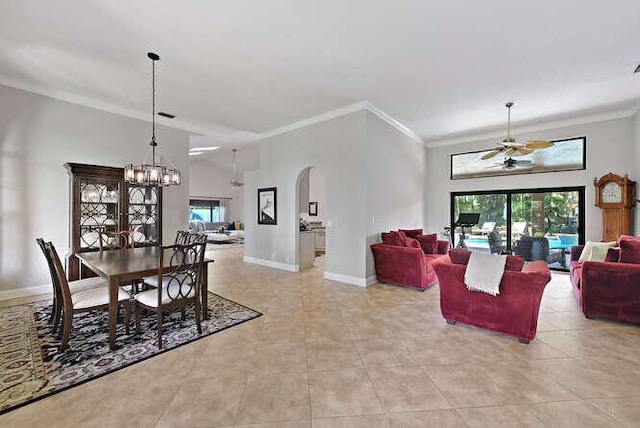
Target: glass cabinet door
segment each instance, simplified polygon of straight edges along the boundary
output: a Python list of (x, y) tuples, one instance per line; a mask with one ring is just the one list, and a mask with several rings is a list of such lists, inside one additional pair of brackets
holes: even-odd
[(136, 245), (143, 244), (157, 244), (159, 241), (159, 230), (160, 224), (159, 217), (160, 203), (160, 191), (158, 187), (146, 187), (129, 185), (128, 190), (128, 201), (127, 222), (129, 229), (134, 232), (134, 240)]
[(120, 230), (121, 226), (120, 211), (120, 181), (101, 181), (85, 178), (80, 179), (80, 201), (79, 208), (80, 212), (79, 221), (79, 243), (78, 247), (82, 250), (99, 248), (98, 231), (115, 231)]

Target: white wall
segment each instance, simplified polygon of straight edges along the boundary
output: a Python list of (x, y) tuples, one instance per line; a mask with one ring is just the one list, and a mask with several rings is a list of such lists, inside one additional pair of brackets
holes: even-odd
[(190, 186), (189, 192), (190, 198), (230, 198), (228, 220), (233, 221), (244, 221), (243, 212), (243, 203), (244, 187), (232, 187), (229, 183), (233, 175), (231, 169), (212, 165), (210, 162), (197, 160), (191, 160)]
[(245, 243), (245, 259), (251, 261), (291, 270), (296, 270), (297, 258), (296, 244), (298, 225), (298, 211), (296, 206), (297, 182), (301, 172), (308, 167), (317, 168), (324, 178), (326, 201), (323, 216), (326, 227), (326, 254), (325, 277), (340, 281), (363, 285), (373, 281), (375, 270), (369, 245), (380, 240), (380, 232), (401, 227), (422, 227), (425, 222), (426, 148), (368, 111), (361, 111), (270, 138), (261, 143), (260, 171), (246, 174), (247, 182), (245, 191), (255, 194), (258, 187), (278, 187), (278, 226), (256, 225), (257, 201), (252, 197), (245, 199), (246, 234)]
[[(362, 220), (365, 216), (365, 160), (364, 156), (365, 122), (365, 111), (361, 111), (268, 138), (260, 143), (260, 170), (246, 173), (244, 208), (245, 216), (245, 260), (260, 263), (295, 271), (297, 263), (297, 240), (299, 221), (299, 209), (296, 203), (298, 177), (305, 168), (316, 167), (324, 174), (326, 189), (326, 209), (325, 214), (327, 255), (325, 261), (325, 276), (348, 282), (365, 282), (365, 236), (366, 228)], [(277, 207), (278, 225), (257, 225), (257, 188), (277, 187)]]
[[(493, 148), (497, 140), (482, 140), (461, 144), (429, 148), (427, 163), (428, 176), (427, 207), (427, 222), (428, 230), (441, 232), (445, 226), (449, 226), (450, 192), (466, 191), (569, 186), (586, 186), (585, 240), (600, 240), (602, 236), (602, 214), (600, 209), (594, 206), (594, 192), (593, 179), (610, 172), (621, 175), (628, 174), (631, 179), (638, 180), (638, 156), (629, 154), (636, 153), (636, 144), (640, 142), (633, 134), (633, 118), (618, 119), (545, 130), (528, 134), (515, 135), (516, 140), (539, 139), (555, 140), (586, 136), (587, 170), (515, 175), (457, 180), (450, 180), (450, 154)], [(636, 125), (636, 135), (639, 132)], [(640, 229), (636, 228), (636, 235)]]
[[(143, 161), (147, 153), (150, 127), (146, 122), (96, 110), (11, 88), (0, 86), (0, 205), (0, 292), (3, 297), (27, 294), (26, 288), (50, 283), (50, 276), (43, 256), (35, 241), (38, 236), (53, 242), (62, 257), (69, 247), (69, 179), (63, 166), (64, 162), (72, 162), (114, 166), (120, 166)], [(188, 136), (185, 132), (160, 126), (156, 131), (160, 149), (183, 173), (183, 183), (180, 187), (164, 189), (163, 238), (166, 243), (172, 240), (176, 230), (185, 228), (187, 224), (189, 179)]]
[(427, 151), (424, 145), (413, 140), (368, 111), (366, 125), (366, 213), (362, 220), (366, 225), (366, 254), (367, 277), (371, 279), (375, 274), (375, 266), (369, 245), (380, 241), (380, 233), (401, 228), (421, 228), (425, 225), (426, 203), (426, 189), (429, 183), (427, 179)]

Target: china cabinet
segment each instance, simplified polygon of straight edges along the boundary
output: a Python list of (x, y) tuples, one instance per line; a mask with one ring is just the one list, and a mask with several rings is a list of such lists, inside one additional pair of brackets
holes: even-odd
[(138, 186), (125, 183), (123, 168), (71, 163), (65, 164), (70, 180), (70, 232), (69, 254), (67, 258), (67, 275), (71, 281), (88, 275), (87, 270), (82, 268), (80, 262), (73, 254), (80, 252), (98, 251), (100, 246), (98, 241), (99, 231), (132, 230), (135, 246), (151, 246), (161, 244), (162, 218), (162, 195), (161, 188), (156, 186)]

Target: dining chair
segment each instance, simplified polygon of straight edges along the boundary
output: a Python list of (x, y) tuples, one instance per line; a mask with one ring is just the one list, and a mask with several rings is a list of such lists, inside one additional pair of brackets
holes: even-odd
[(198, 333), (202, 333), (200, 310), (200, 299), (205, 243), (199, 242), (185, 245), (177, 244), (160, 247), (157, 278), (157, 287), (134, 295), (135, 305), (136, 329), (140, 331), (140, 307), (157, 313), (157, 329), (158, 347), (162, 349), (162, 328), (163, 312), (180, 309), (183, 320), (185, 316), (185, 308), (193, 303), (195, 307), (196, 324)]
[[(120, 249), (135, 248), (134, 231), (123, 230), (119, 231), (98, 231), (98, 238), (100, 251), (113, 250)], [(140, 280), (134, 280), (130, 283), (122, 284), (121, 285), (130, 287), (129, 293), (133, 294), (137, 293), (139, 289)]]
[[(57, 280), (57, 274), (54, 261), (46, 248), (45, 241), (41, 238), (37, 238), (36, 241), (43, 253), (47, 262), (51, 278), (53, 290), (53, 299), (52, 310), (48, 322), (53, 323), (52, 332), (56, 333), (63, 311), (63, 298), (59, 289), (56, 285)], [(101, 287), (107, 287), (108, 283), (103, 279), (99, 277), (92, 277), (68, 282), (68, 286), (71, 294), (74, 294), (88, 290)]]
[[(178, 231), (176, 235), (175, 244), (182, 245), (188, 245), (196, 243), (201, 243), (206, 245), (207, 236), (201, 233), (186, 231)], [(158, 277), (155, 275), (152, 276), (144, 277), (142, 281), (144, 287), (151, 287), (156, 288), (158, 283)]]
[[(54, 245), (50, 242), (43, 244), (53, 263), (56, 274), (54, 278), (54, 286), (61, 297), (63, 310), (62, 313), (62, 341), (60, 347), (60, 352), (65, 350), (69, 347), (69, 343), (70, 334), (72, 329), (73, 317), (76, 313), (86, 312), (101, 309), (108, 309), (109, 305), (109, 290), (108, 286), (99, 287), (72, 293), (68, 282), (65, 275), (64, 269)], [(126, 291), (119, 287), (117, 295), (118, 302), (124, 306), (125, 310), (125, 331), (129, 335), (129, 326), (132, 309), (130, 301), (130, 295)]]
[(134, 234), (132, 231), (126, 230), (120, 231), (98, 231), (98, 238), (100, 251), (127, 248), (135, 248)]

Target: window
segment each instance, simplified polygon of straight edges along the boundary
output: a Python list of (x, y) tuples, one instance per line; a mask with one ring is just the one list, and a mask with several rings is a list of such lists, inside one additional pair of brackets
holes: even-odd
[(225, 222), (223, 210), (221, 208), (220, 200), (200, 200), (190, 199), (190, 212), (189, 214), (190, 220), (201, 220), (205, 222)]
[(521, 189), (499, 191), (457, 192), (451, 194), (451, 224), (453, 225), (460, 213), (480, 213), (480, 219), (477, 226), (457, 231), (458, 235), (452, 233), (452, 243), (458, 247), (500, 254), (513, 254), (523, 256), (527, 261), (545, 260), (551, 268), (567, 270), (570, 247), (584, 242), (584, 187), (569, 187), (565, 188)]

